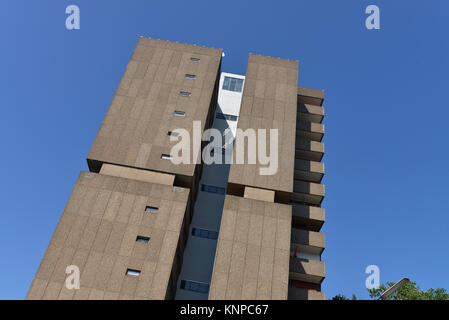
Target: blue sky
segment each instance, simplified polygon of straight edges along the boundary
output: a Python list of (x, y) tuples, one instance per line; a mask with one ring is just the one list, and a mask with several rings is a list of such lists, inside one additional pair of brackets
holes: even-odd
[[(1, 70), (0, 75), (0, 126), (2, 179), (0, 185), (1, 220), (0, 229), (0, 299), (23, 299), (26, 294), (79, 172), (88, 168), (85, 159), (139, 36), (143, 36), (223, 48), (226, 54), (222, 71), (245, 74), (248, 52), (300, 60), (299, 86), (325, 89), (326, 162), (326, 223), (322, 230), (326, 235), (327, 246), (322, 258), (326, 261), (327, 277), (322, 286), (329, 298), (339, 293), (367, 298), (364, 269), (371, 264), (379, 265), (381, 282), (396, 281), (405, 275), (425, 287), (449, 287), (449, 260), (447, 246), (449, 239), (448, 169), (449, 155), (448, 127), (449, 109), (447, 100), (449, 65), (448, 17), (449, 3), (443, 0), (425, 1), (244, 1), (169, 1), (43, 0), (37, 1), (5, 0), (0, 3)], [(81, 12), (81, 30), (69, 31), (65, 28), (65, 7), (70, 4), (79, 5)], [(366, 30), (365, 25), (365, 7), (370, 4), (379, 5), (381, 13), (381, 30)]]

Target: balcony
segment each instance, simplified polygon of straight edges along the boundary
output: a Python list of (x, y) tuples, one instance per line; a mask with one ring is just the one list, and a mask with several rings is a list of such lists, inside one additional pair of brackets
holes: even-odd
[(296, 122), (296, 133), (297, 137), (311, 140), (321, 142), (322, 139), (324, 135), (324, 125), (319, 123), (309, 122), (311, 121), (305, 121), (301, 119)]
[(294, 176), (295, 180), (300, 180), (313, 182), (320, 183), (325, 173), (324, 164), (320, 162), (300, 159), (295, 159), (294, 170)]
[[(321, 276), (324, 278), (325, 274), (324, 269), (324, 264), (321, 264), (321, 255), (325, 247), (325, 239), (324, 234), (316, 232), (304, 230), (302, 229), (292, 228), (291, 233), (290, 264), (290, 272), (292, 272), (292, 265), (294, 270), (300, 271), (302, 274), (300, 278), (298, 277), (295, 278), (291, 277), (289, 278), (318, 284), (322, 282), (317, 277), (311, 280), (310, 276)], [(323, 270), (319, 269), (323, 267)], [(306, 278), (306, 276), (310, 277)]]
[(295, 157), (298, 159), (308, 160), (320, 162), (324, 154), (324, 143), (316, 141), (312, 141), (300, 138), (297, 138), (295, 145), (296, 150), (295, 153)]
[(326, 300), (326, 298), (325, 293), (315, 290), (311, 289), (307, 289), (297, 288), (289, 285), (288, 290), (288, 300)]
[(325, 276), (325, 263), (321, 261), (300, 259), (300, 258), (290, 257), (289, 270), (289, 279), (297, 280), (310, 283), (319, 284), (324, 280)]
[(293, 203), (291, 203), (292, 207), (292, 226), (295, 227), (307, 229), (314, 231), (319, 231), (324, 223), (325, 219), (325, 212), (324, 208)]
[(317, 284), (311, 283), (290, 279), (289, 278), (288, 289), (288, 300), (325, 300), (325, 294), (321, 290), (321, 284)]
[(299, 120), (303, 120), (315, 123), (321, 123), (324, 117), (324, 108), (320, 106), (314, 105), (312, 104), (298, 103), (297, 110), (297, 119)]
[(321, 106), (324, 100), (324, 91), (322, 90), (315, 89), (302, 87), (298, 87), (297, 90), (298, 98), (298, 102), (306, 104), (310, 104), (314, 105)]
[(303, 181), (298, 180), (294, 180), (293, 191), (291, 195), (291, 200), (298, 203), (320, 205), (325, 195), (325, 188), (322, 184)]
[(312, 253), (321, 254), (325, 247), (325, 235), (322, 233), (311, 231), (295, 228), (291, 228), (291, 242), (292, 246), (300, 245), (307, 246), (307, 251)]

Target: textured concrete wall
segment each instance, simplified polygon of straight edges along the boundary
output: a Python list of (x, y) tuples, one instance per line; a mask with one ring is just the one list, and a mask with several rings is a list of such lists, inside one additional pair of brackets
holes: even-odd
[[(192, 134), (192, 120), (201, 121), (201, 132), (203, 131), (217, 80), (220, 67), (222, 50), (217, 49), (146, 38), (140, 38), (96, 138), (88, 156), (91, 170), (93, 161), (106, 162), (110, 163), (192, 176), (194, 172), (194, 165), (174, 165), (171, 161), (160, 158), (162, 154), (170, 154), (171, 147), (177, 142), (171, 142), (167, 132), (177, 128), (184, 128)], [(185, 117), (174, 116), (174, 111), (185, 111)], [(186, 97), (180, 96), (180, 91), (190, 92), (192, 96)], [(185, 79), (185, 74), (196, 75), (195, 79)], [(200, 62), (191, 62), (190, 57), (200, 58)]]
[[(259, 175), (259, 164), (233, 164), (231, 167), (229, 181), (231, 183), (289, 192), (293, 192), (293, 180), (294, 168), (297, 101), (298, 62), (295, 61), (250, 54), (249, 59), (238, 127), (244, 131), (248, 128), (259, 129), (278, 129), (278, 148), (279, 152), (278, 165), (278, 170), (275, 175), (265, 176)], [(269, 142), (266, 149), (269, 150)]]
[[(45, 254), (26, 299), (164, 299), (165, 297), (189, 193), (189, 189), (177, 188), (175, 192), (172, 186), (160, 185), (93, 173), (82, 172), (79, 177)], [(66, 270), (67, 265), (77, 265), (80, 269), (80, 278), (81, 288), (77, 290), (69, 290), (65, 288)], [(139, 278), (126, 275), (127, 268), (141, 270)], [(158, 212), (153, 214), (144, 211), (146, 206), (154, 206), (159, 208)], [(149, 243), (135, 242), (138, 235), (150, 237)]]
[(291, 206), (249, 199), (227, 195), (223, 212), (210, 290), (209, 299), (287, 299), (288, 289), (291, 218)]

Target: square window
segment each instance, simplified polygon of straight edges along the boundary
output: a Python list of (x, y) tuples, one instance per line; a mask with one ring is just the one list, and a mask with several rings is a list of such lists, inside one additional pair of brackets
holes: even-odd
[(150, 239), (149, 237), (141, 236), (138, 235), (136, 239), (136, 242), (148, 243)]
[(225, 77), (223, 83), (222, 89), (225, 90), (237, 92), (242, 92), (243, 83), (243, 79), (229, 77)]
[(230, 77), (225, 77), (224, 80), (223, 85), (223, 89), (228, 90), (229, 90), (230, 83), (231, 79)]
[(231, 78), (229, 89), (231, 91), (237, 91), (235, 90), (237, 79), (233, 78)]
[(147, 206), (146, 205), (145, 212), (155, 213), (159, 210), (158, 209), (157, 207)]
[(243, 83), (243, 79), (237, 79), (238, 81), (236, 82), (235, 89), (236, 92), (242, 92)]
[(131, 269), (127, 269), (126, 274), (127, 275), (133, 276), (136, 277), (140, 276), (141, 271), (139, 270)]

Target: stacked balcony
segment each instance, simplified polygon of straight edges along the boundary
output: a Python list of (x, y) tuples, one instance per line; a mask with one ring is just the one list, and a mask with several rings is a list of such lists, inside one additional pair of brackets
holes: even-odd
[(321, 123), (324, 116), (324, 109), (321, 105), (323, 100), (322, 92), (317, 90), (302, 88), (298, 88), (298, 100), (296, 130), (295, 152), (294, 181), (293, 192), (291, 196), (292, 203), (320, 207), (325, 195), (325, 189), (321, 182), (325, 172), (324, 165), (321, 161), (324, 155), (324, 144), (322, 141), (324, 134), (324, 125)]
[(292, 203), (292, 227), (310, 230), (311, 231), (319, 231), (323, 225), (325, 220), (325, 212), (324, 208), (314, 206)]
[(294, 177), (293, 193), (290, 198), (290, 203), (292, 207), (291, 249), (289, 269), (289, 299), (310, 300), (320, 300), (326, 298), (321, 291), (321, 284), (325, 277), (325, 263), (321, 261), (321, 255), (325, 247), (324, 234), (319, 233), (325, 219), (325, 214), (321, 204), (325, 195), (325, 188), (321, 183), (325, 172), (324, 165), (321, 161), (324, 155), (324, 145), (322, 141), (325, 132), (322, 122), (324, 115), (324, 109), (322, 105), (323, 97), (321, 91), (310, 89), (298, 88), (298, 101), (296, 131)]
[(325, 276), (325, 264), (321, 260), (321, 254), (325, 247), (324, 234), (306, 230), (292, 228), (291, 237), (291, 248), (290, 271), (290, 279), (319, 284), (321, 283)]

